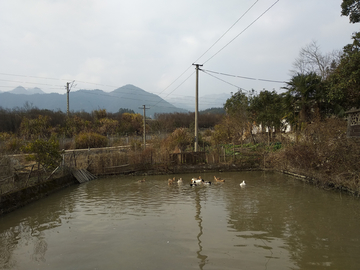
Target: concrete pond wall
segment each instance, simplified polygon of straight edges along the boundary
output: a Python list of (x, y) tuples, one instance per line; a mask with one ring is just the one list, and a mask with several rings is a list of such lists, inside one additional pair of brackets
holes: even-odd
[(59, 178), (52, 179), (51, 181), (45, 182), (35, 186), (28, 187), (13, 193), (7, 194), (0, 196), (0, 216), (3, 214), (8, 213), (26, 205), (41, 198), (45, 197), (61, 189), (77, 183), (76, 179), (70, 174)]

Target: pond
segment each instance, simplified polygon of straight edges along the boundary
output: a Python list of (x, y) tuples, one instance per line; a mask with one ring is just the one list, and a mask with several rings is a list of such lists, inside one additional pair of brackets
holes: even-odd
[[(15, 211), (0, 217), (0, 269), (183, 269), (264, 269), (360, 269), (360, 199), (341, 193), (322, 190), (289, 176), (270, 172), (225, 172), (215, 174), (226, 181), (214, 183), (214, 173), (201, 173), (203, 179), (213, 181), (211, 186), (190, 186), (190, 178), (199, 176), (188, 174), (147, 176), (145, 182), (138, 182), (143, 177), (123, 176), (98, 179), (84, 184), (72, 186)], [(168, 178), (183, 178), (183, 184), (168, 185)], [(239, 186), (244, 179), (246, 187)]]

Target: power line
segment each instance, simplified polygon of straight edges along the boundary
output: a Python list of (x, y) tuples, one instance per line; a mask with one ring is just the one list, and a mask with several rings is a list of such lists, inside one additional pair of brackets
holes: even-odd
[(48, 84), (34, 82), (22, 81), (8, 80), (0, 79), (0, 81), (7, 82), (13, 82), (20, 83), (33, 84), (47, 86), (54, 86), (56, 85)]
[[(252, 9), (259, 0), (257, 0), (251, 5), (249, 9), (245, 11), (245, 13), (241, 15), (235, 23), (230, 26), (215, 42), (212, 46), (201, 55), (198, 59), (202, 58), (205, 54), (217, 44), (236, 24)], [(207, 60), (204, 63), (208, 62), (210, 60), (214, 57), (231, 43), (246, 30), (259, 19), (275, 5), (279, 0), (278, 0), (272, 5), (241, 32), (234, 38), (223, 47)], [(33, 78), (39, 79), (56, 80), (64, 80), (61, 79), (46, 77), (35, 76), (21, 75), (6, 73), (0, 73), (2, 75)], [(159, 94), (159, 95), (165, 91), (186, 73), (191, 67), (190, 65), (186, 70), (182, 73), (171, 83), (163, 90)], [(175, 91), (191, 77), (195, 73), (193, 73), (189, 76), (182, 82), (173, 90), (168, 94), (165, 97), (169, 96), (171, 94)], [(116, 88), (116, 86), (94, 83), (82, 81), (77, 81), (83, 83), (101, 86), (110, 87)], [(270, 80), (258, 79), (240, 76), (236, 76), (248, 79), (268, 81), (271, 82), (276, 82)], [(55, 86), (53, 85), (45, 84), (29, 82), (20, 82), (25, 83), (41, 85), (50, 86)], [(213, 75), (207, 74), (214, 77), (218, 79), (235, 87), (240, 88), (232, 84), (223, 80)], [(163, 99), (153, 105), (155, 107), (164, 100)], [(2, 80), (0, 81), (19, 82), (21, 81)], [(210, 70), (206, 72), (211, 72)], [(224, 73), (220, 75), (225, 75)]]
[(23, 77), (36, 78), (41, 79), (56, 80), (61, 80), (65, 81), (67, 80), (55, 78), (45, 77), (36, 76), (22, 75), (17, 74), (3, 73), (0, 72), (0, 75), (14, 76), (17, 77)]
[(266, 13), (276, 4), (281, 0), (278, 0), (274, 3), (266, 10), (251, 23), (242, 31), (237, 35), (218, 51), (216, 53), (203, 63), (204, 64), (211, 60), (214, 57), (224, 49), (238, 37), (242, 34), (249, 28), (258, 20)]
[[(250, 8), (243, 13), (227, 30), (200, 56), (197, 60), (201, 58), (213, 48), (231, 29), (255, 6), (259, 0), (256, 0), (250, 7)], [(278, 0), (264, 12), (255, 20), (249, 25), (240, 33), (228, 43), (212, 56), (203, 63), (205, 63), (209, 61), (232, 42), (260, 18), (276, 4), (280, 0)], [(47, 77), (36, 76), (20, 75), (16, 74), (4, 73), (0, 72), (0, 75), (23, 77), (34, 78), (38, 79), (55, 80), (68, 81), (71, 79), (62, 79)], [(159, 95), (165, 91), (183, 76), (192, 66), (191, 64), (186, 70), (182, 73), (171, 83), (164, 89), (159, 93)], [(101, 86), (117, 88), (117, 86), (95, 83), (77, 80), (77, 82)], [(177, 86), (174, 90), (169, 93), (166, 97), (173, 93), (176, 90), (186, 81), (191, 77), (193, 73)], [(29, 82), (20, 82), (23, 83), (34, 84), (50, 86), (56, 86), (54, 85), (44, 84)], [(3, 80), (2, 81), (16, 82), (18, 81)], [(161, 102), (161, 101), (155, 104), (154, 107)]]
[[(212, 56), (207, 60), (202, 64), (204, 64), (210, 60), (214, 57), (224, 49), (238, 37), (249, 28), (275, 5), (275, 4), (280, 1), (278, 0), (274, 3), (250, 24), (241, 32)], [(205, 51), (194, 63), (198, 61), (201, 58), (211, 49), (232, 29), (255, 5), (258, 1), (258, 0), (237, 20), (227, 31), (225, 31), (223, 35), (220, 36), (210, 48)], [(190, 66), (178, 77), (167, 87), (161, 92), (159, 93), (161, 94), (181, 77), (189, 70), (191, 66)], [(214, 77), (239, 89), (243, 89), (241, 88), (214, 76), (210, 74), (207, 74)], [(167, 95), (167, 96), (171, 94), (182, 85), (185, 81), (191, 77), (191, 74), (188, 78), (172, 91)], [(157, 105), (158, 103), (154, 104)]]
[(234, 77), (243, 79), (254, 80), (270, 82), (279, 83), (287, 83), (284, 81), (275, 80), (261, 79), (256, 78), (241, 76), (237, 75), (233, 75), (225, 73), (218, 72), (214, 71), (206, 70), (202, 70), (203, 72), (208, 73), (213, 73), (226, 76)]
[(202, 71), (206, 74), (215, 78), (219, 80), (232, 86), (237, 88), (238, 89), (244, 90), (249, 92), (249, 91), (242, 88), (238, 86), (226, 81), (215, 76), (211, 74), (206, 71), (201, 69), (201, 71)]
[[(237, 19), (235, 23), (228, 28), (228, 30), (223, 33), (206, 51), (195, 61), (192, 63), (196, 63), (201, 58), (218, 43), (234, 26), (251, 10), (259, 0), (257, 0), (248, 10)], [(184, 72), (183, 72), (171, 83), (163, 90), (158, 94), (160, 94), (164, 92), (188, 71), (192, 66), (191, 64)], [(189, 77), (188, 78), (172, 91), (166, 96), (166, 97), (171, 94), (183, 84)]]
[[(36, 82), (32, 82), (16, 80), (8, 80), (0, 79), (0, 81), (16, 83), (25, 84), (31, 84), (45, 86), (51, 86), (53, 90), (54, 89), (62, 89), (64, 88), (56, 85), (55, 85)], [(31, 78), (43, 79), (54, 80), (62, 80), (64, 79), (60, 79), (45, 77), (33, 76), (17, 74), (3, 73), (0, 72), (0, 76), (1, 75)], [(77, 79), (77, 82), (94, 85), (101, 86), (110, 87), (114, 89), (118, 89), (118, 86), (115, 86), (103, 84), (94, 83), (83, 81), (78, 81)], [(179, 84), (175, 89), (165, 96), (166, 97), (173, 93), (176, 90), (184, 83), (194, 74), (192, 72), (192, 74)], [(167, 87), (161, 92), (157, 94), (158, 96), (178, 80), (189, 68), (184, 72), (178, 77)], [(135, 93), (124, 93), (120, 98), (124, 98), (124, 96), (125, 95), (138, 95)], [(80, 88), (75, 85), (71, 88), (74, 89), (83, 90)], [(154, 106), (155, 106), (163, 101), (158, 101)], [(171, 107), (161, 106), (164, 108), (169, 108)], [(125, 98), (126, 99), (133, 99), (131, 98)], [(68, 80), (63, 80), (66, 81), (70, 81)], [(12, 86), (8, 86), (6, 87), (10, 87)], [(138, 99), (134, 99), (132, 100), (136, 100)]]
[[(193, 75), (196, 73), (194, 72), (189, 75), (191, 76), (189, 76), (183, 81), (182, 81), (180, 85), (179, 85), (171, 92), (166, 96), (164, 97), (167, 97), (168, 96), (176, 90), (183, 84)], [(160, 101), (158, 102), (154, 105), (152, 106), (155, 106), (161, 102), (163, 101)], [(184, 71), (183, 75), (185, 73)]]
[(259, 0), (258, 0), (247, 10), (246, 11), (246, 12), (239, 17), (234, 24), (230, 26), (230, 28), (226, 31), (225, 31), (223, 35), (222, 35), (216, 40), (214, 44), (209, 47), (209, 49), (208, 49), (195, 61), (194, 62), (194, 63), (199, 62), (197, 61), (201, 58), (212, 48), (229, 32), (245, 15), (252, 9)]
[[(98, 93), (94, 93), (89, 90), (90, 91), (86, 94), (92, 95), (103, 96), (105, 96), (118, 99), (137, 100), (138, 102), (139, 98), (133, 98), (127, 96), (129, 95), (138, 95), (134, 93), (124, 93), (121, 95), (114, 95), (108, 92)], [(175, 107), (165, 106), (159, 106), (158, 104), (161, 102), (163, 102), (163, 100), (160, 101), (155, 104), (154, 107), (163, 108), (173, 108)], [(142, 101), (149, 103), (153, 103), (156, 101), (152, 100), (145, 99)], [(71, 89), (75, 88), (75, 85), (71, 88)], [(63, 87), (59, 87), (59, 89), (63, 89)], [(101, 89), (100, 91), (102, 91)]]

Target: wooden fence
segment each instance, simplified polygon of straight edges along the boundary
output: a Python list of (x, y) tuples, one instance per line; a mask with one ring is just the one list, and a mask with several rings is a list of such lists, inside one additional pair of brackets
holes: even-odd
[(100, 175), (123, 174), (142, 171), (153, 170), (161, 173), (169, 171), (169, 167), (174, 166), (204, 164), (236, 164), (240, 167), (245, 169), (252, 168), (259, 168), (263, 159), (261, 155), (241, 148), (235, 149), (230, 153), (221, 148), (217, 151), (207, 152), (203, 151), (199, 152), (167, 153), (158, 153), (150, 149), (135, 151), (130, 151), (129, 147), (120, 146), (122, 147), (113, 147), (86, 149), (68, 150), (63, 153), (61, 164), (52, 172), (46, 170), (34, 162), (26, 161), (26, 155), (16, 155), (8, 156), (0, 161), (0, 165), (3, 168), (0, 173), (0, 195), (6, 193), (42, 183), (50, 180), (54, 177), (63, 176), (70, 173), (70, 169), (87, 170), (96, 175)]
[(220, 148), (218, 151), (214, 151), (210, 153), (206, 152), (192, 152), (174, 153), (170, 154), (170, 161), (174, 164), (178, 165), (183, 164), (191, 164), (193, 165), (201, 163), (211, 164), (224, 163), (231, 163), (239, 165), (243, 167), (247, 167), (254, 168), (260, 167), (263, 159), (262, 155), (258, 153), (252, 152), (245, 149), (239, 148), (235, 149), (231, 154), (226, 153), (225, 149)]

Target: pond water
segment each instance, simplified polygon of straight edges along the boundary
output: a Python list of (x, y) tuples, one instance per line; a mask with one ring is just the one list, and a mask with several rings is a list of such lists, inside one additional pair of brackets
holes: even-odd
[[(189, 187), (190, 179), (198, 175), (183, 174), (177, 175), (147, 176), (145, 182), (137, 183), (142, 177), (125, 176), (99, 179), (83, 184), (70, 187), (15, 211), (0, 217), (0, 269), (184, 269), (259, 269), (264, 270), (277, 269), (360, 269), (360, 202), (358, 198), (336, 192), (324, 191), (286, 175), (267, 172), (235, 172), (216, 174), (224, 179), (225, 183), (213, 183), (209, 186)], [(183, 184), (168, 185), (168, 178), (183, 177)], [(203, 173), (202, 178), (213, 181), (214, 173)], [(239, 185), (244, 179), (247, 185), (243, 188)]]

